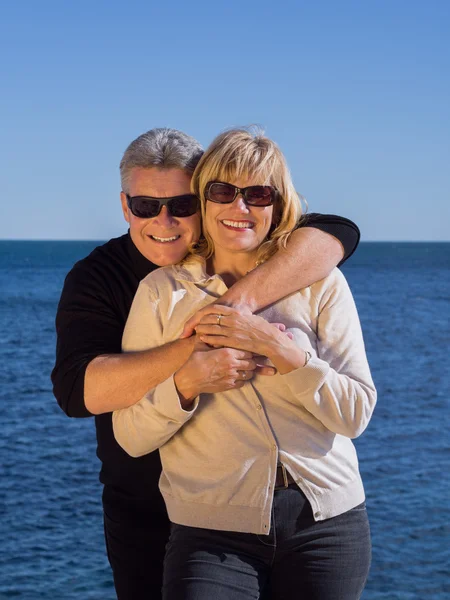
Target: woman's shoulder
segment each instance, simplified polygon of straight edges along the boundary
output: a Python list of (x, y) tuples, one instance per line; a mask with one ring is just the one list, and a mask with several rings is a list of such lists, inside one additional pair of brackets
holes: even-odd
[(319, 303), (326, 299), (331, 298), (333, 295), (337, 295), (351, 293), (348, 283), (343, 273), (339, 268), (335, 267), (328, 276), (310, 286), (311, 294), (316, 298)]
[(161, 267), (149, 273), (140, 283), (145, 286), (152, 287), (156, 284), (161, 283), (167, 283), (168, 281), (175, 280), (180, 269), (180, 265), (171, 265), (169, 266)]
[(152, 290), (156, 290), (160, 288), (170, 289), (185, 287), (186, 282), (193, 282), (205, 278), (204, 263), (198, 260), (186, 260), (181, 263), (158, 268), (147, 275), (140, 283), (141, 286), (145, 286)]

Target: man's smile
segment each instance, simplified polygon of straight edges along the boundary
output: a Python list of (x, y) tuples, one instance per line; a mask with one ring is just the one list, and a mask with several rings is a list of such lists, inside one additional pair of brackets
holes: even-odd
[(148, 237), (154, 241), (161, 243), (167, 243), (176, 241), (180, 239), (181, 235), (176, 235), (168, 237), (161, 237), (149, 234), (147, 237)]

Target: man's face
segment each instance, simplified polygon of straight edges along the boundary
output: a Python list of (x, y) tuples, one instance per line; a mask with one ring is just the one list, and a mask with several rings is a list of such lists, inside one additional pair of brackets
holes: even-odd
[[(187, 217), (177, 218), (170, 215), (167, 206), (163, 206), (157, 217), (144, 219), (135, 216), (128, 207), (126, 196), (122, 191), (121, 196), (122, 209), (125, 219), (129, 224), (131, 237), (138, 250), (149, 260), (159, 266), (176, 264), (186, 256), (190, 244), (197, 241), (201, 233), (200, 213)], [(129, 196), (147, 196), (157, 198), (164, 198), (190, 194), (190, 175), (181, 169), (137, 168), (132, 169), (129, 181)]]

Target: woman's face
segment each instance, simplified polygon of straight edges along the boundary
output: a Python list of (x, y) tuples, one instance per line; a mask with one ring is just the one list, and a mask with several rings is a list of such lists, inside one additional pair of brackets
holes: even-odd
[[(220, 204), (206, 200), (205, 209), (205, 218), (203, 226), (214, 242), (215, 250), (221, 249), (233, 253), (250, 253), (255, 252), (267, 237), (272, 223), (273, 211), (273, 205), (262, 207), (246, 205), (242, 195), (238, 195), (231, 204)], [(253, 185), (267, 185), (252, 178), (242, 178), (226, 182), (240, 188), (244, 188)]]

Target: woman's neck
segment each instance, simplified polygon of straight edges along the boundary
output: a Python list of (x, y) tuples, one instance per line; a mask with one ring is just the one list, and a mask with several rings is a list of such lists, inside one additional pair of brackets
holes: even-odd
[(221, 276), (228, 288), (231, 287), (235, 282), (243, 277), (256, 266), (256, 253), (223, 253), (220, 249), (216, 249), (214, 255), (207, 261), (207, 270), (209, 274), (217, 274)]

